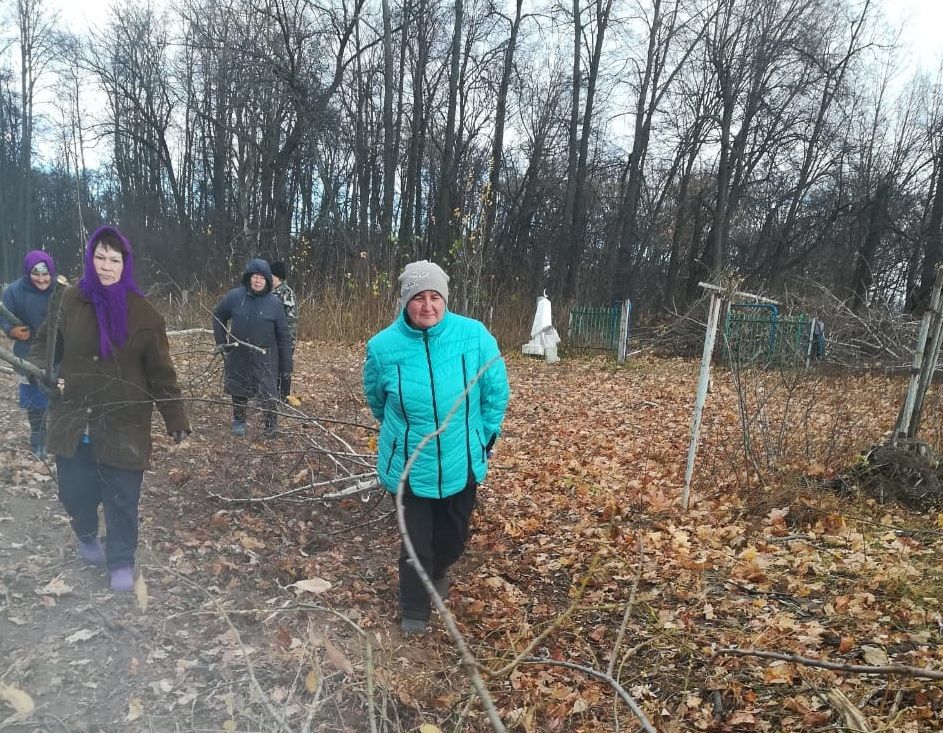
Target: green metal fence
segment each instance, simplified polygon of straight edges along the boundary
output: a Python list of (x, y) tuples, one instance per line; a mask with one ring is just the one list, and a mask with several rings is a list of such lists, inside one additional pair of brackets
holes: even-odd
[(773, 308), (743, 304), (733, 304), (728, 312), (724, 329), (724, 350), (727, 360), (732, 363), (769, 366), (795, 366), (804, 364), (808, 353), (812, 321), (805, 315), (783, 317)]
[(623, 303), (617, 302), (611, 307), (575, 307), (570, 310), (567, 338), (565, 344), (568, 350), (593, 350), (612, 351), (618, 354), (623, 325), (626, 329), (626, 339), (628, 328), (627, 324), (622, 324)]

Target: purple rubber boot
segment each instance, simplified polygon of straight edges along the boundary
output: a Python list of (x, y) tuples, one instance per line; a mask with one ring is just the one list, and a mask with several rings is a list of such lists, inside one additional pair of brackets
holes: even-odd
[(105, 561), (105, 556), (103, 548), (100, 541), (97, 536), (78, 537), (78, 551), (81, 557), (89, 564), (99, 566), (104, 565)]
[(110, 586), (113, 591), (118, 592), (131, 592), (134, 587), (134, 582), (133, 569), (129, 566), (122, 566), (111, 569), (110, 573)]

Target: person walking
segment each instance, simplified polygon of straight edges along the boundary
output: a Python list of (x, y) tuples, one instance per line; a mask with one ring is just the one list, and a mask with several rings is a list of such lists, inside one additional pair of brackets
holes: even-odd
[[(55, 289), (55, 265), (50, 255), (43, 251), (35, 250), (27, 253), (23, 263), (23, 276), (8, 285), (3, 291), (2, 302), (8, 313), (0, 313), (0, 329), (15, 341), (13, 348), (14, 355), (26, 359), (35, 336), (46, 316), (51, 296)], [(48, 398), (39, 387), (30, 383), (24, 376), (19, 376), (19, 406), (26, 411), (30, 432), (30, 447), (33, 454), (43, 460), (46, 456), (46, 414), (48, 407)]]
[(272, 276), (268, 263), (261, 259), (253, 259), (247, 265), (240, 284), (224, 296), (215, 307), (213, 315), (213, 327), (216, 344), (224, 352), (225, 366), (224, 390), (232, 397), (233, 409), (232, 435), (243, 436), (247, 433), (248, 400), (256, 397), (261, 403), (263, 414), (263, 435), (270, 438), (275, 435), (277, 421), (278, 383), (280, 377), (288, 378), (292, 370), (292, 355), (291, 338), (285, 313), (280, 300), (272, 294)]
[[(273, 261), (270, 266), (273, 286), (272, 292), (280, 300), (285, 311), (288, 327), (291, 338), (292, 357), (294, 358), (294, 352), (297, 341), (297, 330), (298, 314), (296, 298), (293, 289), (286, 283), (287, 271), (285, 263), (281, 261)], [(281, 401), (288, 402), (291, 392), (291, 372), (279, 374), (278, 387)]]
[[(58, 377), (64, 381), (64, 391), (51, 401), (47, 449), (56, 456), (59, 497), (68, 514), (78, 542), (79, 553), (87, 562), (109, 568), (111, 590), (127, 593), (133, 589), (135, 552), (138, 544), (139, 502), (144, 471), (150, 466), (152, 409), (157, 406), (170, 436), (179, 444), (191, 431), (169, 348), (164, 319), (142, 294), (135, 281), (132, 248), (123, 234), (112, 226), (99, 227), (86, 244), (83, 275), (77, 286), (63, 291), (58, 319), (47, 318), (29, 351), (29, 362), (44, 368), (47, 362), (47, 329), (56, 327), (55, 349), (61, 357)], [(104, 509), (106, 543), (103, 549), (98, 534), (98, 505)]]
[[(393, 323), (368, 340), (363, 370), (364, 393), (370, 409), (380, 424), (377, 465), (380, 482), (389, 491), (395, 494), (402, 477), (406, 530), (421, 563), (443, 599), (448, 593), (448, 569), (464, 554), (478, 487), (486, 476), (490, 454), (501, 429), (510, 394), (505, 364), (493, 336), (481, 322), (448, 311), (449, 276), (436, 264), (424, 260), (408, 264), (400, 276), (400, 312)], [(430, 599), (402, 543), (399, 556), (399, 581), (401, 629), (404, 634), (425, 634), (430, 613)], [(406, 464), (424, 437), (436, 434), (425, 443), (407, 476), (403, 476)]]

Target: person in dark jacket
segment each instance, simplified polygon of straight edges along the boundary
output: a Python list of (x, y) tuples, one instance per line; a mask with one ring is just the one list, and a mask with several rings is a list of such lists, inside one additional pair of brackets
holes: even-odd
[[(297, 338), (297, 327), (298, 315), (296, 298), (293, 289), (285, 282), (287, 275), (287, 269), (283, 261), (275, 261), (270, 264), (273, 284), (273, 293), (281, 302), (284, 308), (291, 339), (293, 356)], [(288, 401), (291, 390), (291, 372), (279, 374), (279, 385), (278, 383), (280, 399), (284, 402)]]
[(263, 434), (267, 437), (273, 436), (276, 429), (279, 377), (292, 372), (292, 351), (291, 338), (283, 306), (280, 300), (272, 294), (272, 277), (268, 263), (261, 259), (254, 259), (247, 265), (240, 285), (224, 296), (214, 309), (213, 328), (216, 343), (225, 353), (225, 391), (232, 396), (233, 406), (232, 434), (238, 436), (245, 435), (249, 399), (255, 397), (261, 401), (263, 412)]
[[(377, 465), (380, 482), (388, 491), (396, 493), (408, 460), (427, 436), (436, 435), (425, 442), (403, 483), (406, 530), (423, 567), (443, 599), (448, 593), (448, 568), (461, 557), (468, 539), (470, 519), (476, 502), (477, 486), (485, 479), (490, 452), (500, 432), (510, 394), (505, 364), (494, 338), (482, 323), (447, 311), (449, 277), (438, 265), (424, 260), (408, 264), (399, 278), (401, 311), (394, 323), (368, 340), (363, 373), (364, 391), (369, 407), (380, 424)], [(402, 543), (399, 558), (401, 629), (404, 634), (424, 634), (430, 612), (430, 598)]]
[[(91, 564), (108, 565), (111, 588), (119, 592), (133, 591), (135, 554), (138, 541), (138, 511), (143, 472), (150, 464), (152, 411), (155, 404), (162, 416), (169, 435), (179, 444), (191, 431), (170, 354), (164, 319), (141, 293), (135, 281), (131, 246), (122, 233), (112, 226), (102, 226), (93, 233), (86, 246), (84, 274), (76, 287), (67, 287), (62, 295), (56, 338), (56, 352), (60, 359), (59, 376), (64, 382), (63, 392), (52, 401), (49, 416), (48, 450), (56, 456), (59, 496), (70, 518), (81, 556)], [(44, 368), (47, 360), (47, 318), (28, 355), (31, 362)], [(98, 538), (98, 505), (104, 509), (107, 539), (104, 550)]]
[[(14, 341), (13, 354), (24, 359), (28, 356), (34, 337), (46, 316), (50, 298), (55, 288), (55, 268), (53, 260), (46, 252), (35, 250), (26, 254), (23, 265), (23, 276), (6, 287), (2, 296), (3, 305), (18, 323), (0, 313), (0, 328)], [(42, 460), (46, 455), (46, 416), (48, 400), (45, 394), (34, 384), (21, 377), (19, 387), (19, 405), (26, 411), (30, 429), (30, 444), (33, 454)]]

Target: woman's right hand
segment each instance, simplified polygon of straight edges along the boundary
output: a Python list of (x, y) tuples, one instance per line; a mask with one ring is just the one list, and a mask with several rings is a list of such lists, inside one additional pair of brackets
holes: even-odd
[(28, 341), (31, 335), (29, 327), (22, 325), (18, 326), (13, 326), (9, 331), (9, 336), (14, 339), (21, 341)]

